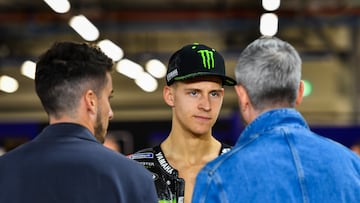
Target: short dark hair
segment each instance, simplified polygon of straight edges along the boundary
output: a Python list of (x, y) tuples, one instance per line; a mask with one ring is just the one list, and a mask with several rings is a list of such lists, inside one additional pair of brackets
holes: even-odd
[(36, 65), (35, 84), (36, 92), (46, 112), (58, 117), (60, 112), (71, 112), (78, 106), (78, 99), (87, 88), (92, 89), (96, 94), (100, 94), (107, 81), (106, 77), (106, 73), (112, 71), (113, 67), (113, 61), (108, 57), (95, 45), (85, 43), (65, 42), (56, 42), (42, 55)]

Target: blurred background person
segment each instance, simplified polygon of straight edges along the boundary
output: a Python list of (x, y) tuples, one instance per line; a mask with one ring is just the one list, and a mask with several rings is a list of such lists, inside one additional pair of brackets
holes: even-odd
[(103, 145), (108, 148), (116, 152), (117, 152), (121, 153), (122, 151), (121, 146), (118, 140), (114, 135), (110, 134), (108, 134), (105, 138)]

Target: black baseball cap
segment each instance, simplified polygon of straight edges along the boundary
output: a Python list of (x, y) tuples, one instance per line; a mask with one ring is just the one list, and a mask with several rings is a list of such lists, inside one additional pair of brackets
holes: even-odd
[(236, 81), (225, 74), (225, 65), (223, 57), (214, 49), (202, 44), (195, 43), (186, 45), (177, 51), (170, 57), (167, 71), (166, 78), (167, 85), (171, 85), (176, 81), (184, 80), (201, 76), (219, 76), (222, 80), (222, 85), (232, 86), (236, 85)]

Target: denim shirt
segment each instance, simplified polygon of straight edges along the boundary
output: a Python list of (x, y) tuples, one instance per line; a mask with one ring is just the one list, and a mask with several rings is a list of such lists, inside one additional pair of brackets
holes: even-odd
[(360, 202), (360, 157), (341, 144), (311, 132), (303, 117), (294, 109), (285, 108), (268, 111), (262, 114), (245, 128), (232, 150), (210, 162), (200, 171), (197, 177), (192, 200), (193, 203), (214, 203), (259, 202), (263, 203), (274, 202), (288, 202), (341, 203)]

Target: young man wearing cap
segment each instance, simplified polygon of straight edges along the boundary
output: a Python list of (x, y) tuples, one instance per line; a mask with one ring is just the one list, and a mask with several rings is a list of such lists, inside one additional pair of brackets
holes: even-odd
[(131, 158), (140, 162), (153, 173), (153, 177), (157, 188), (159, 202), (174, 202), (178, 203), (185, 202), (191, 202), (191, 200), (195, 179), (198, 172), (205, 164), (220, 155), (230, 150), (230, 146), (222, 143), (215, 139), (212, 134), (212, 128), (218, 117), (224, 97), (224, 90), (223, 85), (232, 86), (236, 84), (235, 80), (225, 75), (225, 67), (223, 57), (216, 51), (212, 48), (201, 44), (191, 44), (185, 46), (173, 54), (170, 59), (166, 78), (167, 84), (163, 90), (163, 95), (164, 101), (172, 108), (172, 126), (171, 131), (167, 138), (158, 146), (142, 150), (129, 156)]

